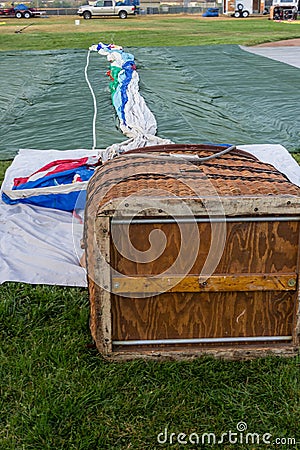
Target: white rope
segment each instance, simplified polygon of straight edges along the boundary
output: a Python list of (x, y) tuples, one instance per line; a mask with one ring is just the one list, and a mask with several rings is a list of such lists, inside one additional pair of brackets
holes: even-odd
[(90, 50), (88, 50), (87, 56), (87, 60), (85, 68), (85, 79), (87, 83), (89, 88), (92, 95), (94, 107), (93, 124), (93, 145), (92, 150), (95, 150), (96, 148), (96, 125), (97, 111), (97, 107), (96, 98), (92, 87), (90, 82), (88, 78), (88, 71), (90, 54)]

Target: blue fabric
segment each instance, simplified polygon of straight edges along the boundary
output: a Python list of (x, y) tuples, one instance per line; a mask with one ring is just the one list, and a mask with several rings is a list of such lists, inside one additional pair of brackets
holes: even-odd
[(120, 89), (117, 89), (117, 91), (120, 91), (121, 98), (120, 109), (120, 116), (126, 126), (125, 107), (125, 106), (128, 100), (127, 89), (130, 82), (132, 78), (133, 70), (135, 70), (131, 67), (135, 64), (133, 60), (128, 60), (122, 67), (124, 71), (125, 72), (120, 72), (119, 76), (120, 84)]
[(119, 83), (112, 97), (113, 105), (115, 109), (120, 120), (126, 125), (125, 106), (128, 100), (127, 89), (132, 77), (133, 70), (135, 70), (135, 66), (134, 55), (130, 53), (125, 52), (122, 50), (116, 49), (109, 44), (100, 43), (96, 46), (98, 51), (102, 49), (111, 53), (115, 52), (119, 53), (122, 57), (122, 69), (119, 73), (118, 78)]
[(52, 174), (40, 178), (34, 181), (30, 181), (26, 183), (22, 184), (13, 187), (13, 190), (18, 190), (39, 188), (46, 187), (61, 185), (71, 184), (73, 181), (75, 175), (80, 175), (82, 181), (88, 181), (94, 173), (94, 169), (86, 166), (82, 166), (82, 167)]
[[(81, 187), (81, 183), (77, 184), (76, 191), (56, 193), (49, 193), (34, 195), (30, 195), (30, 197), (24, 198), (11, 199), (7, 194), (2, 193), (2, 198), (5, 203), (13, 205), (19, 203), (28, 204), (67, 211), (72, 211), (75, 209), (84, 209), (86, 197), (86, 190)], [(88, 181), (94, 173), (94, 169), (84, 165), (84, 166), (62, 172), (60, 172), (43, 177), (33, 181), (22, 184), (13, 188), (14, 191), (39, 188), (44, 188), (62, 185), (63, 186), (71, 185), (75, 175), (80, 175), (82, 181)]]
[(8, 204), (13, 205), (21, 203), (24, 204), (28, 204), (61, 210), (66, 211), (72, 211), (75, 209), (84, 209), (86, 197), (86, 190), (80, 190), (82, 191), (73, 192), (66, 194), (52, 194), (32, 196), (29, 198), (23, 198), (15, 200), (10, 199), (5, 193), (2, 193), (2, 198), (4, 202)]

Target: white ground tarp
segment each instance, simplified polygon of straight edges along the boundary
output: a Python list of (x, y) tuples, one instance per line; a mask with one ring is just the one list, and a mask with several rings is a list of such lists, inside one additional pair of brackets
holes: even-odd
[[(82, 252), (80, 244), (83, 230), (83, 225), (79, 219), (66, 212), (27, 205), (7, 205), (0, 201), (0, 283), (7, 281), (15, 281), (36, 284), (42, 284), (72, 286), (86, 286), (86, 273), (79, 263)], [(90, 150), (56, 151), (21, 150), (14, 160), (12, 165), (7, 171), (3, 186), (9, 188), (12, 183), (13, 178), (30, 174), (50, 161), (65, 158), (77, 158), (94, 154), (96, 152)], [(263, 161), (272, 164), (278, 169), (287, 175), (292, 182), (300, 186), (300, 167), (284, 147), (280, 145), (242, 145), (237, 147), (248, 151)]]
[[(7, 281), (16, 281), (37, 284), (43, 284), (73, 286), (86, 286), (86, 273), (79, 263), (82, 252), (80, 245), (80, 241), (82, 237), (83, 225), (82, 221), (68, 212), (22, 204), (8, 205), (1, 200), (0, 205), (0, 256), (1, 260), (0, 283)], [(96, 151), (86, 150), (58, 151), (52, 150), (46, 151), (30, 150), (21, 150), (7, 171), (2, 189), (11, 188), (13, 179), (20, 176), (28, 175), (53, 160), (68, 158), (77, 158), (94, 155)]]
[[(285, 46), (279, 47), (280, 46), (268, 47), (248, 47), (240, 46), (241, 49), (251, 53), (271, 59), (290, 65), (294, 67), (300, 68), (300, 47), (293, 46), (289, 47)], [(280, 80), (279, 82), (284, 84), (284, 80)]]
[(261, 145), (257, 145), (239, 145), (238, 148), (245, 150), (252, 154), (256, 157), (261, 161), (265, 163), (271, 164), (278, 170), (286, 175), (290, 181), (300, 187), (300, 168), (298, 164), (288, 151), (281, 145), (273, 145), (269, 144)]

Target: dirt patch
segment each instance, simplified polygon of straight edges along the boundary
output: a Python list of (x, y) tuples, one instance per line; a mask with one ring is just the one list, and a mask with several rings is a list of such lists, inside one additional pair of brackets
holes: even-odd
[(300, 38), (295, 38), (297, 39), (290, 39), (274, 42), (265, 43), (256, 45), (256, 47), (276, 47), (295, 46), (300, 46)]

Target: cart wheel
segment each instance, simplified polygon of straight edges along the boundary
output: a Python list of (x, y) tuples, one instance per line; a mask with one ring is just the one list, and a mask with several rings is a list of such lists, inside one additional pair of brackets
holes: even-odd
[(15, 16), (17, 19), (21, 19), (22, 17), (22, 13), (19, 11), (18, 10), (15, 14)]
[(29, 19), (31, 17), (31, 13), (28, 11), (27, 10), (24, 14), (24, 18), (27, 19)]

